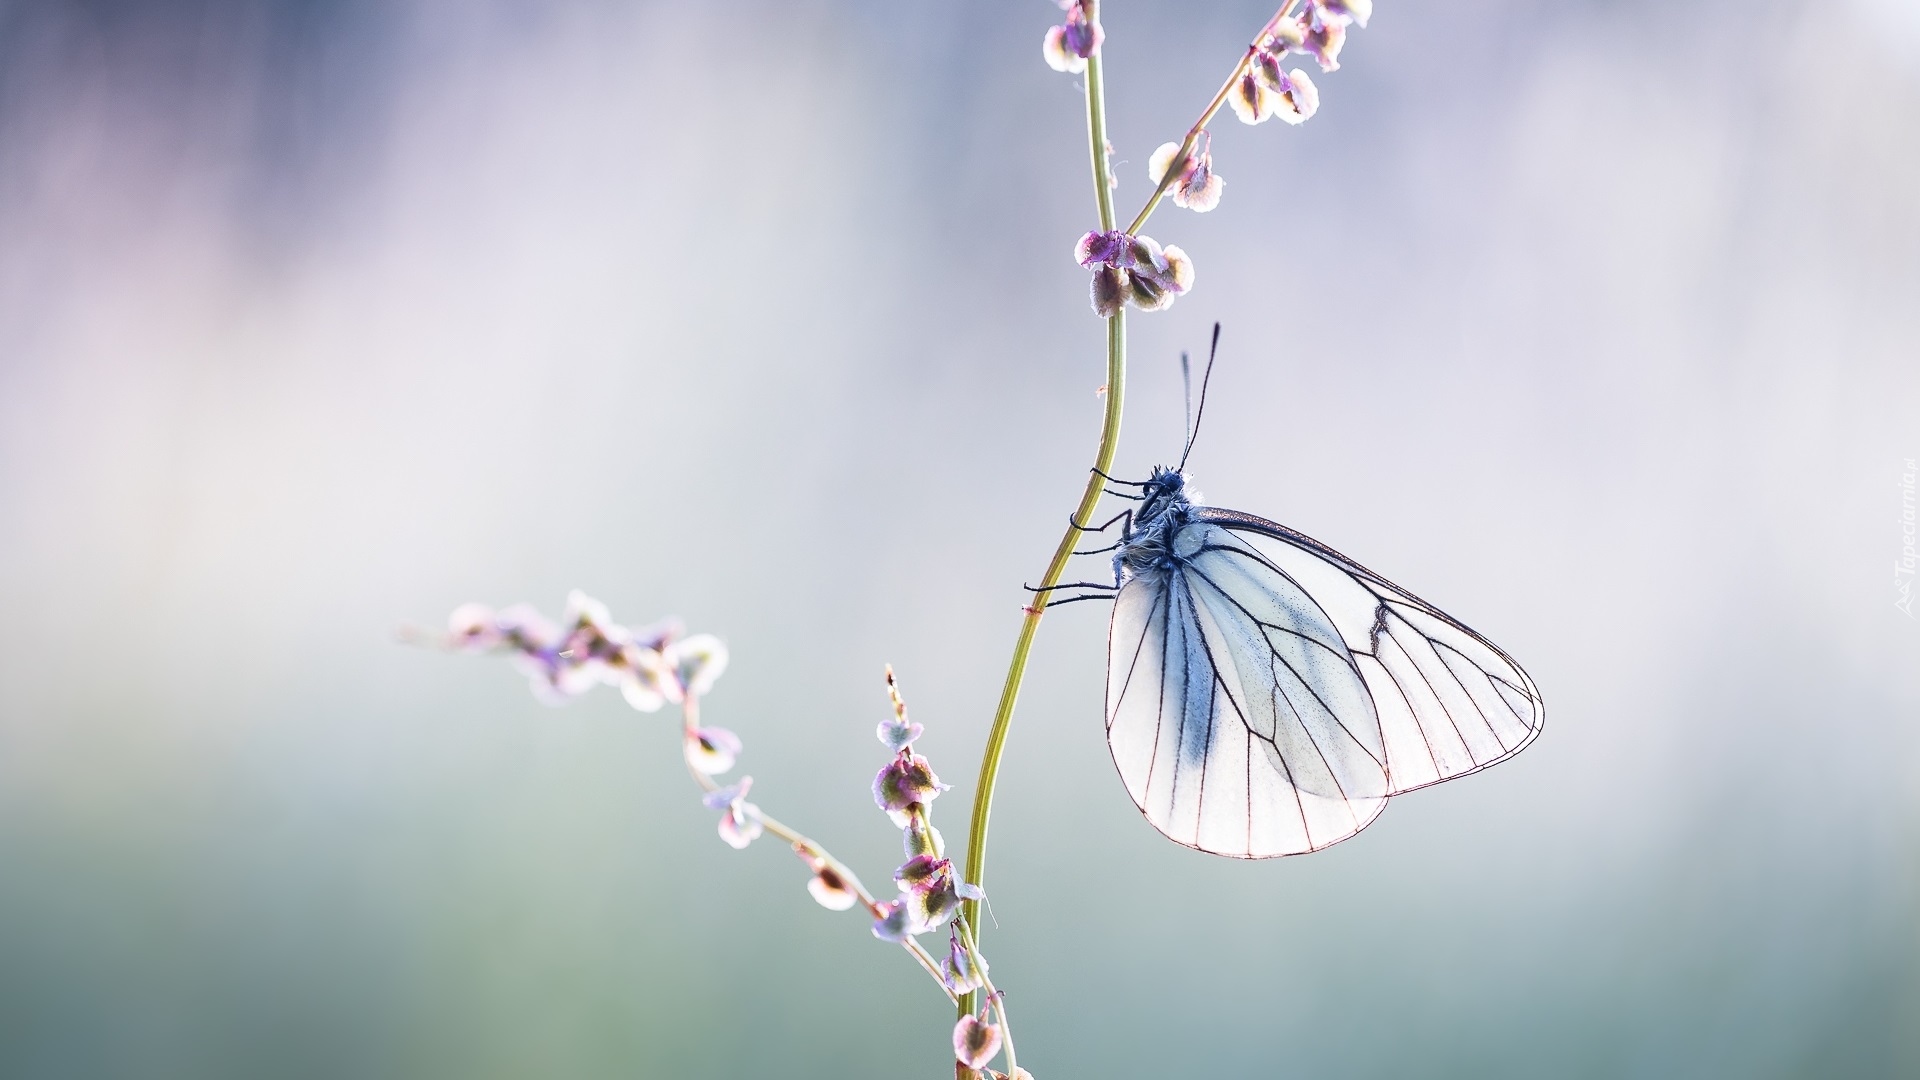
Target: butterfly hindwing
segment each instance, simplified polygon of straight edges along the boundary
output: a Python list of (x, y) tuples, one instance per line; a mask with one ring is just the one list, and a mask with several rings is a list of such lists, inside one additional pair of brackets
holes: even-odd
[(1225, 855), (1260, 858), (1313, 851), (1359, 832), (1380, 813), (1388, 787), (1381, 731), (1362, 672), (1340, 632), (1311, 596), (1274, 565), (1214, 526), (1197, 522), (1183, 527), (1173, 541), (1182, 558), (1175, 569), (1130, 577), (1116, 598), (1110, 637), (1108, 729), (1110, 747), (1129, 794), (1156, 828), (1182, 844)]

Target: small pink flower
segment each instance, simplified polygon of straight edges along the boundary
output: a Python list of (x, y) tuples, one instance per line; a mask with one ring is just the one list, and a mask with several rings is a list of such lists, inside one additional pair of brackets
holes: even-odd
[(1112, 316), (1128, 301), (1145, 310), (1160, 310), (1170, 305), (1176, 297), (1192, 288), (1193, 263), (1179, 247), (1170, 246), (1164, 249), (1149, 237), (1134, 237), (1117, 231), (1087, 233), (1076, 248), (1076, 260), (1095, 271), (1090, 289), (1093, 308), (1102, 317)]
[(1294, 15), (1278, 22), (1271, 34), (1271, 44), (1268, 50), (1278, 54), (1304, 51), (1304, 43), (1308, 33), (1308, 25), (1300, 15)]
[(988, 966), (983, 959), (976, 964), (971, 954), (960, 942), (956, 934), (950, 934), (950, 953), (942, 962), (942, 973), (944, 981), (955, 993), (967, 993), (980, 988), (984, 985)]
[(1134, 240), (1135, 269), (1128, 271), (1134, 305), (1144, 310), (1161, 310), (1171, 305), (1176, 297), (1190, 291), (1194, 276), (1192, 261), (1180, 247), (1169, 245), (1163, 249), (1152, 238), (1141, 236)]
[(515, 604), (499, 611), (495, 616), (495, 624), (504, 641), (511, 647), (524, 652), (532, 653), (550, 649), (559, 643), (560, 630), (529, 604)]
[(571, 695), (581, 693), (602, 682), (617, 684), (623, 679), (621, 669), (630, 635), (626, 628), (614, 623), (605, 605), (577, 590), (570, 592), (562, 621), (564, 636), (556, 648), (553, 685), (563, 693)]
[(697, 697), (707, 694), (727, 666), (729, 657), (725, 645), (713, 635), (701, 633), (667, 645), (660, 653), (673, 673), (675, 693), (668, 695), (677, 701), (689, 695)]
[(1096, 19), (1092, 17), (1084, 0), (1062, 0), (1060, 5), (1066, 13), (1065, 23), (1050, 28), (1043, 41), (1043, 56), (1050, 67), (1057, 71), (1076, 74), (1085, 70), (1087, 58), (1091, 57), (1105, 36)]
[(1338, 19), (1323, 17), (1316, 7), (1303, 45), (1304, 51), (1314, 56), (1323, 72), (1329, 72), (1339, 69), (1338, 56), (1345, 43), (1346, 23)]
[(680, 700), (677, 678), (668, 660), (657, 650), (633, 641), (622, 650), (619, 687), (629, 705), (641, 712), (655, 712), (662, 708), (670, 698)]
[(971, 1069), (982, 1069), (998, 1052), (1003, 1038), (997, 1024), (972, 1015), (962, 1017), (956, 1024), (953, 1033), (953, 1043), (957, 1061)]
[(764, 828), (758, 807), (744, 800), (752, 784), (752, 777), (743, 777), (739, 782), (706, 794), (702, 800), (708, 808), (722, 811), (718, 832), (722, 840), (737, 849), (743, 849), (762, 833)]
[(1124, 270), (1133, 266), (1132, 237), (1122, 230), (1090, 231), (1077, 242), (1074, 256), (1077, 263), (1083, 267), (1091, 268), (1096, 265), (1105, 265)]
[(876, 737), (891, 750), (897, 753), (907, 748), (921, 737), (924, 731), (923, 725), (908, 721), (904, 717), (896, 716), (881, 722), (876, 729)]
[(910, 813), (903, 829), (903, 844), (906, 855), (910, 858), (921, 855), (943, 856), (944, 852), (944, 842), (938, 830), (929, 823), (924, 813)]
[(1354, 23), (1364, 28), (1371, 14), (1371, 0), (1310, 0), (1316, 17), (1326, 21), (1338, 20), (1344, 23)]
[(492, 609), (484, 604), (468, 603), (456, 608), (450, 615), (448, 621), (448, 643), (455, 649), (480, 652), (489, 650), (503, 643), (505, 639)]
[(1243, 123), (1256, 126), (1272, 116), (1274, 104), (1271, 93), (1255, 72), (1250, 70), (1237, 80), (1229, 94), (1228, 101), (1236, 115)]
[(685, 750), (689, 764), (701, 773), (711, 776), (729, 771), (735, 764), (743, 746), (739, 737), (728, 729), (717, 727), (704, 727), (687, 734)]
[(974, 885), (955, 881), (950, 861), (930, 855), (918, 855), (911, 858), (896, 871), (895, 880), (914, 908), (913, 922), (920, 927), (931, 929), (944, 925), (957, 914), (961, 900), (984, 900), (984, 892)]
[[(1169, 190), (1176, 205), (1199, 212), (1209, 211), (1218, 205), (1224, 181), (1212, 168), (1210, 152), (1210, 134), (1203, 132), (1203, 144), (1177, 163), (1179, 171)], [(1179, 157), (1181, 144), (1169, 142), (1158, 148), (1150, 159), (1148, 169), (1150, 182), (1158, 185)]]
[(899, 943), (926, 930), (915, 919), (915, 907), (905, 896), (880, 906), (885, 913), (875, 921), (872, 928), (873, 935), (883, 941)]
[[(903, 815), (913, 804), (926, 805), (950, 787), (941, 783), (932, 771), (926, 758), (916, 754), (902, 753), (886, 765), (875, 777), (873, 789), (876, 805), (894, 815)], [(906, 819), (896, 817), (896, 823), (904, 825)]]
[(1273, 103), (1272, 113), (1288, 123), (1296, 125), (1311, 117), (1317, 110), (1319, 99), (1317, 89), (1307, 73), (1297, 68), (1287, 73), (1281, 70), (1276, 55), (1263, 52), (1256, 59), (1254, 71), (1263, 85), (1272, 91)]
[(803, 848), (796, 846), (795, 852), (808, 866), (812, 872), (807, 885), (810, 895), (822, 906), (830, 910), (838, 911), (850, 909), (858, 900), (858, 896), (851, 884), (826, 861)]
[(809, 893), (820, 905), (829, 910), (839, 911), (848, 910), (857, 902), (858, 897), (841, 877), (829, 867), (822, 867), (808, 882)]
[(951, 861), (930, 855), (919, 855), (911, 858), (896, 870), (894, 877), (902, 891), (929, 891), (951, 883)]
[(1095, 313), (1104, 319), (1120, 312), (1132, 296), (1130, 283), (1125, 271), (1109, 266), (1101, 266), (1095, 270), (1090, 286), (1090, 300)]

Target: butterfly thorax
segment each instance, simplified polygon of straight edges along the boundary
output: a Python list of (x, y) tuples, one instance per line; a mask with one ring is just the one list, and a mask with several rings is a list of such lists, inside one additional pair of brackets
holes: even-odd
[(1195, 509), (1186, 492), (1186, 479), (1180, 470), (1156, 467), (1141, 489), (1142, 499), (1120, 541), (1114, 556), (1115, 577), (1118, 583), (1137, 576), (1164, 573), (1175, 568), (1184, 559), (1174, 549), (1174, 536), (1194, 519)]

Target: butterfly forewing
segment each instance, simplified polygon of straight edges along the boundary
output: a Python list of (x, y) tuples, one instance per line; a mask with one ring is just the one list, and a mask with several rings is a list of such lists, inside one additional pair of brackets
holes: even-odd
[(1544, 718), (1543, 702), (1533, 682), (1513, 660), (1479, 634), (1401, 588), (1324, 545), (1283, 526), (1234, 511), (1199, 508), (1200, 519), (1229, 530), (1236, 540), (1307, 591), (1326, 613), (1347, 647), (1374, 703), (1389, 781), (1388, 794), (1397, 794), (1481, 769), (1514, 754), (1539, 734)]

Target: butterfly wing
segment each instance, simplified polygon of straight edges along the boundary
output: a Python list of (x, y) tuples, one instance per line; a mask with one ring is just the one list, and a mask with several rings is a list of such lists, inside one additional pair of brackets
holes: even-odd
[(1260, 559), (1311, 595), (1328, 615), (1366, 683), (1378, 720), (1389, 784), (1387, 794), (1398, 794), (1483, 769), (1518, 752), (1541, 733), (1545, 704), (1534, 682), (1508, 655), (1472, 629), (1336, 551), (1285, 526), (1235, 511), (1198, 507), (1199, 519), (1229, 532), (1231, 546)]
[(1170, 838), (1189, 847), (1234, 857), (1263, 858), (1313, 851), (1352, 836), (1378, 816), (1388, 793), (1385, 748), (1364, 675), (1332, 619), (1299, 584), (1216, 525), (1197, 523), (1184, 526), (1173, 540), (1181, 564), (1175, 569), (1137, 574), (1126, 581), (1116, 597), (1110, 633), (1107, 721), (1109, 745), (1126, 788), (1149, 821)]

